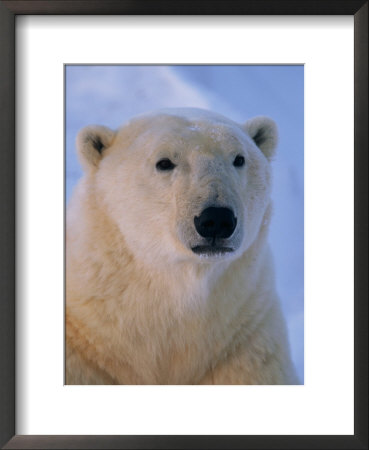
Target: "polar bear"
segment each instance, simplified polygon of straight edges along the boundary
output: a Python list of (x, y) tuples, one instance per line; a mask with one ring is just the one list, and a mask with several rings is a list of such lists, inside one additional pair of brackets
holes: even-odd
[(161, 110), (134, 118), (115, 131), (103, 126), (87, 126), (77, 135), (77, 151), (85, 173), (76, 188), (67, 210), (66, 299), (66, 384), (73, 384), (294, 384), (298, 383), (290, 356), (285, 323), (276, 291), (272, 258), (268, 244), (268, 229), (271, 217), (271, 161), (277, 141), (277, 129), (273, 120), (259, 116), (240, 124), (213, 112), (192, 108)]

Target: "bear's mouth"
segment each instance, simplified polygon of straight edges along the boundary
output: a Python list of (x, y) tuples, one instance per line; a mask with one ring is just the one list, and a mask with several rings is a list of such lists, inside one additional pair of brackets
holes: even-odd
[(195, 253), (199, 255), (209, 256), (216, 255), (220, 255), (233, 252), (234, 250), (233, 248), (214, 245), (197, 245), (199, 246), (192, 247), (191, 250)]

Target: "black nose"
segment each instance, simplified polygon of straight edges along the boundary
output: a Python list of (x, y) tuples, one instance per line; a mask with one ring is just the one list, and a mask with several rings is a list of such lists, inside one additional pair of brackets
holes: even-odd
[(199, 217), (195, 216), (194, 221), (195, 227), (198, 233), (203, 237), (222, 238), (226, 238), (230, 237), (236, 228), (237, 219), (229, 208), (215, 207), (209, 207), (202, 211)]

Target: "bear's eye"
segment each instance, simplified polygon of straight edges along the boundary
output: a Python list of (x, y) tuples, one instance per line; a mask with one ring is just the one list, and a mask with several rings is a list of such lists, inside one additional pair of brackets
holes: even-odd
[(237, 155), (233, 163), (234, 166), (236, 167), (240, 167), (244, 166), (245, 162), (245, 158), (243, 156), (239, 155)]
[(159, 160), (156, 165), (156, 168), (161, 171), (166, 171), (173, 170), (176, 166), (170, 159), (166, 158)]

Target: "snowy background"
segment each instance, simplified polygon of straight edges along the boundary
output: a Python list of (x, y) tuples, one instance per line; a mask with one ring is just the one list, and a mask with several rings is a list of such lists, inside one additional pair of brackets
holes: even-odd
[(273, 164), (274, 176), (273, 192), (274, 208), (270, 238), (275, 260), (278, 290), (287, 321), (293, 358), (302, 384), (304, 379), (304, 189), (304, 77), (303, 66), (248, 66), (244, 65), (230, 66), (116, 66), (78, 66), (66, 66), (66, 198), (67, 202), (82, 172), (76, 157), (75, 140), (77, 132), (86, 125), (99, 124), (116, 128), (133, 116), (163, 107), (198, 107), (213, 110), (239, 122), (257, 115), (268, 115), (276, 121), (279, 129), (279, 143), (275, 160)]

